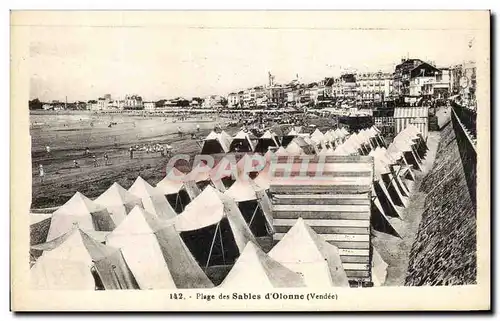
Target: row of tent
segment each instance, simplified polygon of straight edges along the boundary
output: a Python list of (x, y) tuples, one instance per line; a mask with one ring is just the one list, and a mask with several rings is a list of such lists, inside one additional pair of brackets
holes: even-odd
[[(40, 289), (143, 289), (210, 288), (215, 284), (208, 278), (197, 256), (208, 256), (208, 262), (214, 256), (235, 255), (223, 259), (235, 263), (219, 287), (225, 288), (237, 288), (241, 287), (258, 289), (280, 287), (327, 286), (348, 286), (347, 278), (340, 262), (340, 256), (336, 247), (322, 240), (313, 230), (300, 220), (268, 254), (261, 250), (234, 200), (208, 185), (199, 196), (190, 203), (182, 213), (172, 219), (166, 220), (148, 212), (141, 205), (136, 205), (117, 226), (100, 241), (93, 237), (92, 229), (83, 229), (76, 221), (68, 231), (42, 244), (32, 245), (31, 249), (43, 252), (31, 269), (31, 282), (34, 287)], [(74, 198), (82, 199), (87, 206), (87, 210), (93, 210), (88, 205), (94, 202), (77, 193)], [(210, 244), (210, 250), (197, 253), (192, 250), (203, 248), (205, 244)], [(57, 225), (61, 221), (56, 219), (50, 225)], [(224, 247), (235, 247), (225, 252)], [(100, 217), (105, 212), (100, 210)]]
[[(37, 241), (31, 248), (36, 262), (33, 274), (39, 287), (63, 287), (72, 281), (57, 280), (57, 275), (63, 272), (66, 262), (63, 254), (59, 259), (50, 258), (52, 251), (64, 244), (71, 234), (79, 237), (87, 248), (96, 249), (97, 253), (109, 253), (104, 256), (97, 256), (92, 253), (83, 257), (90, 258), (94, 262), (92, 276), (94, 281), (113, 276), (113, 284), (122, 288), (153, 288), (159, 284), (167, 285), (149, 278), (149, 256), (156, 257), (156, 267), (167, 266), (170, 260), (176, 261), (176, 253), (183, 253), (184, 259), (198, 277), (189, 276), (195, 284), (184, 281), (183, 267), (178, 271), (174, 262), (170, 264), (175, 285), (180, 288), (203, 287), (207, 284), (204, 271), (209, 265), (230, 264), (243, 260), (245, 251), (252, 253), (253, 257), (268, 259), (264, 253), (259, 253), (255, 236), (272, 234), (272, 208), (266, 192), (270, 184), (269, 163), (264, 167), (253, 181), (244, 175), (237, 176), (235, 180), (228, 178), (230, 185), (213, 181), (209, 175), (197, 181), (173, 168), (173, 175), (187, 177), (180, 180), (166, 177), (154, 188), (139, 176), (128, 191), (116, 183), (94, 201), (78, 193), (52, 214), (46, 239)], [(423, 139), (413, 128), (408, 127), (395, 138), (393, 143), (386, 149), (377, 142), (377, 135), (366, 135), (367, 139), (358, 141), (371, 143), (370, 156), (374, 157), (376, 180), (373, 193), (374, 197), (373, 205), (376, 215), (372, 215), (372, 224), (375, 229), (398, 235), (391, 223), (394, 217), (400, 217), (399, 206), (404, 205), (404, 197), (410, 196), (407, 181), (413, 179), (414, 163), (420, 164), (427, 148)], [(146, 234), (154, 234), (157, 239), (164, 225), (170, 226), (160, 239), (171, 240), (168, 244), (182, 244), (170, 253), (164, 249), (165, 243), (160, 243), (159, 248), (167, 265), (162, 261), (157, 247), (144, 257), (134, 253), (144, 251), (141, 241), (127, 240), (132, 236), (144, 234), (147, 228), (135, 233), (134, 228), (142, 225), (131, 220), (138, 220), (141, 215), (152, 231)], [(121, 267), (120, 273), (101, 272), (97, 263), (99, 257), (107, 257), (104, 266)], [(228, 276), (240, 269), (236, 263)], [(265, 159), (270, 160), (273, 153), (268, 152)], [(106, 252), (99, 244), (103, 245), (111, 247)], [(103, 288), (114, 288), (108, 284)], [(399, 199), (398, 189), (403, 197)], [(172, 242), (175, 235), (179, 238)], [(125, 247), (133, 249), (123, 251)]]
[(423, 162), (428, 149), (426, 142), (419, 130), (414, 125), (409, 125), (396, 136), (388, 147), (382, 137), (378, 134), (378, 130), (374, 127), (352, 135), (334, 151), (336, 155), (365, 155), (372, 156), (374, 160), (374, 179), (372, 189), (372, 228), (399, 237), (398, 225), (394, 219), (403, 219), (402, 212), (408, 204), (415, 175), (414, 170), (421, 171)]
[(242, 130), (232, 137), (225, 131), (218, 133), (212, 130), (203, 141), (201, 149), (201, 154), (214, 154), (234, 152), (244, 152), (248, 153), (253, 152), (265, 154), (268, 150), (283, 149), (288, 148), (290, 144), (292, 152), (296, 148), (292, 145), (298, 145), (302, 146), (309, 145), (313, 147), (313, 150), (318, 151), (317, 147), (324, 148), (331, 148), (343, 142), (346, 137), (349, 133), (345, 128), (340, 129), (338, 128), (334, 130), (331, 129), (323, 133), (317, 128), (312, 134), (301, 133), (301, 127), (297, 127), (291, 129), (287, 134), (280, 137), (275, 133), (269, 130), (265, 131), (263, 135), (256, 139), (251, 138), (251, 134)]

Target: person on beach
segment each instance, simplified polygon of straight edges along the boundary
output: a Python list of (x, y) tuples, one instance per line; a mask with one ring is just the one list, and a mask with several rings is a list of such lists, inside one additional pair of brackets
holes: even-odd
[(197, 133), (198, 132), (200, 131), (200, 127), (198, 123), (196, 126)]
[(86, 147), (85, 152), (85, 156), (88, 156), (90, 153), (89, 147)]
[(182, 131), (180, 127), (180, 126), (177, 127), (178, 133), (178, 134), (181, 138), (182, 136)]
[(93, 155), (93, 167), (98, 167), (98, 164), (97, 159), (95, 155)]
[(77, 160), (75, 160), (73, 161), (74, 167), (75, 168), (79, 168), (79, 164), (78, 164)]
[(50, 154), (51, 148), (50, 150), (50, 145), (49, 147), (47, 144), (46, 149), (47, 154)]
[(39, 167), (39, 172), (40, 180), (43, 185), (44, 182), (44, 178), (45, 174), (44, 173), (44, 169), (42, 164), (40, 164)]
[(109, 158), (107, 153), (105, 153), (104, 156), (105, 166), (109, 165), (108, 164), (108, 160)]
[(133, 147), (130, 147), (129, 149), (130, 159), (133, 159)]

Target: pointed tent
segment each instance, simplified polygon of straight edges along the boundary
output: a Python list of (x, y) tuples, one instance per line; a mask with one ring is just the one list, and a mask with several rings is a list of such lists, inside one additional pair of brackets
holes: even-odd
[(164, 289), (187, 288), (204, 288), (214, 286), (201, 269), (171, 224), (159, 221), (155, 216), (136, 206), (127, 217), (107, 238), (106, 244), (121, 248), (125, 259), (141, 289)]
[(331, 147), (335, 146), (336, 137), (333, 130), (331, 129), (329, 129), (324, 135), (325, 140), (330, 146)]
[(402, 175), (401, 170), (401, 166), (397, 165), (397, 162), (390, 159), (385, 148), (380, 148), (380, 147), (375, 149), (374, 153), (377, 155), (381, 162), (391, 170), (392, 176), (396, 183), (403, 196), (410, 197), (410, 192), (406, 184), (402, 181), (401, 176)]
[(350, 287), (346, 273), (343, 268), (339, 251), (337, 247), (325, 241), (305, 223), (303, 219), (299, 218), (294, 225), (270, 251), (269, 256), (291, 270), (303, 275), (307, 286), (316, 287)]
[(248, 134), (245, 132), (241, 130), (234, 137), (231, 142), (229, 150), (231, 152), (252, 152), (254, 151), (254, 147), (252, 142)]
[(165, 219), (170, 219), (176, 216), (175, 212), (161, 191), (153, 187), (141, 177), (139, 175), (133, 184), (129, 189), (129, 192), (141, 199), (144, 209), (148, 212), (155, 215), (160, 218)]
[(245, 247), (240, 256), (224, 280), (219, 287), (227, 289), (257, 289), (288, 288), (305, 287), (304, 278), (299, 274), (292, 271), (271, 258), (252, 242), (248, 242)]
[(282, 147), (286, 148), (293, 139), (298, 136), (298, 132), (296, 129), (292, 128), (287, 135), (283, 136), (282, 138), (281, 145)]
[(286, 150), (282, 145), (281, 147), (279, 147), (277, 151), (275, 153), (276, 156), (284, 156), (288, 155), (287, 151)]
[(317, 145), (321, 145), (325, 140), (325, 135), (318, 129), (316, 129), (311, 135), (310, 139)]
[(286, 153), (290, 155), (301, 155), (305, 154), (303, 150), (294, 139), (286, 148)]
[(130, 211), (137, 205), (142, 206), (142, 202), (140, 198), (134, 195), (129, 192), (119, 184), (115, 182), (104, 192), (97, 198), (95, 199), (95, 203), (103, 206), (107, 209), (111, 216), (115, 224), (115, 225), (119, 225)]
[(74, 223), (77, 223), (82, 230), (87, 231), (112, 231), (116, 226), (107, 209), (103, 206), (97, 204), (79, 192), (76, 192), (65, 204), (60, 207), (53, 213), (50, 226), (47, 237), (47, 241), (52, 240), (72, 230)]
[(402, 218), (401, 213), (399, 209), (394, 202), (388, 189), (385, 183), (381, 177), (382, 173), (386, 171), (378, 160), (374, 159), (374, 163), (375, 171), (373, 186), (374, 190), (374, 196), (376, 196), (380, 202), (384, 211), (384, 214), (394, 217)]
[(160, 191), (167, 199), (169, 203), (175, 211), (177, 213), (183, 212), (184, 207), (191, 201), (190, 196), (186, 189), (185, 179), (187, 175), (183, 173), (174, 167), (170, 171), (156, 186), (156, 190)]
[(269, 235), (272, 228), (272, 217), (271, 213), (266, 213), (263, 209), (259, 201), (256, 190), (258, 188), (251, 178), (245, 175), (241, 175), (229, 189), (224, 194), (228, 196), (236, 202), (252, 233), (257, 237)]
[(191, 251), (201, 266), (207, 267), (211, 264), (229, 264), (235, 261), (248, 241), (255, 241), (254, 237), (234, 200), (224, 195), (212, 187), (208, 185), (200, 195), (189, 204), (184, 211), (174, 219), (174, 223), (176, 230), (180, 232), (183, 239), (187, 246)]
[(37, 250), (44, 250), (42, 254), (30, 271), (30, 279), (33, 288), (43, 290), (95, 290), (99, 288), (108, 290), (117, 289), (139, 289), (136, 281), (125, 262), (119, 249), (104, 245), (94, 240), (75, 225), (73, 229), (50, 242), (36, 246)]
[(278, 137), (273, 133), (271, 133), (268, 129), (258, 140), (258, 141), (255, 147), (255, 152), (261, 153), (265, 153), (269, 150), (270, 146), (272, 148), (279, 148)]
[(217, 133), (213, 131), (204, 139), (201, 150), (201, 154), (208, 154), (227, 153), (229, 150), (230, 140), (225, 136), (228, 134)]
[(412, 145), (414, 145), (412, 143), (406, 140), (401, 136), (400, 137), (402, 138), (398, 139), (394, 139), (390, 146), (388, 150), (392, 150), (397, 149), (402, 155), (405, 159), (408, 164), (412, 165), (414, 169), (422, 170), (421, 164), (420, 166), (421, 161), (416, 154)]
[(408, 202), (407, 198), (402, 195), (402, 192), (390, 168), (382, 159), (379, 153), (373, 151), (368, 155), (374, 157), (375, 175), (376, 173), (377, 178), (382, 180), (390, 194), (391, 198), (396, 205), (406, 207)]

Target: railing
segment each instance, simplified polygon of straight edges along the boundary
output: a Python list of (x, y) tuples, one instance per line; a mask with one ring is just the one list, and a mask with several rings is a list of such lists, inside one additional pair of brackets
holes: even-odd
[(452, 102), (452, 107), (455, 114), (462, 126), (466, 129), (468, 133), (471, 137), (470, 138), (475, 142), (477, 133), (476, 129), (477, 111), (461, 106), (454, 102)]

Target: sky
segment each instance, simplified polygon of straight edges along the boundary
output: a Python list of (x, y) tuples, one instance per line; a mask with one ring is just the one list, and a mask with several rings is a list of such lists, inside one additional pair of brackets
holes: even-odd
[(226, 94), (232, 91), (267, 83), (268, 71), (275, 75), (277, 83), (288, 82), (298, 76), (303, 82), (316, 81), (328, 76), (338, 76), (343, 70), (352, 69), (360, 71), (393, 71), (396, 64), (405, 56), (433, 61), (440, 67), (472, 59), (475, 47), (469, 48), (469, 43), (474, 37), (474, 31), (466, 28), (448, 29), (357, 29), (326, 27), (317, 28), (289, 25), (269, 28), (251, 24), (185, 24), (181, 23), (161, 24), (126, 24), (104, 23), (50, 25), (36, 24), (29, 26), (30, 99), (37, 98), (43, 101), (62, 100), (67, 96), (69, 101), (96, 99), (108, 93), (114, 98), (120, 98), (127, 94), (139, 94), (147, 101), (180, 96), (189, 97), (213, 94)]

